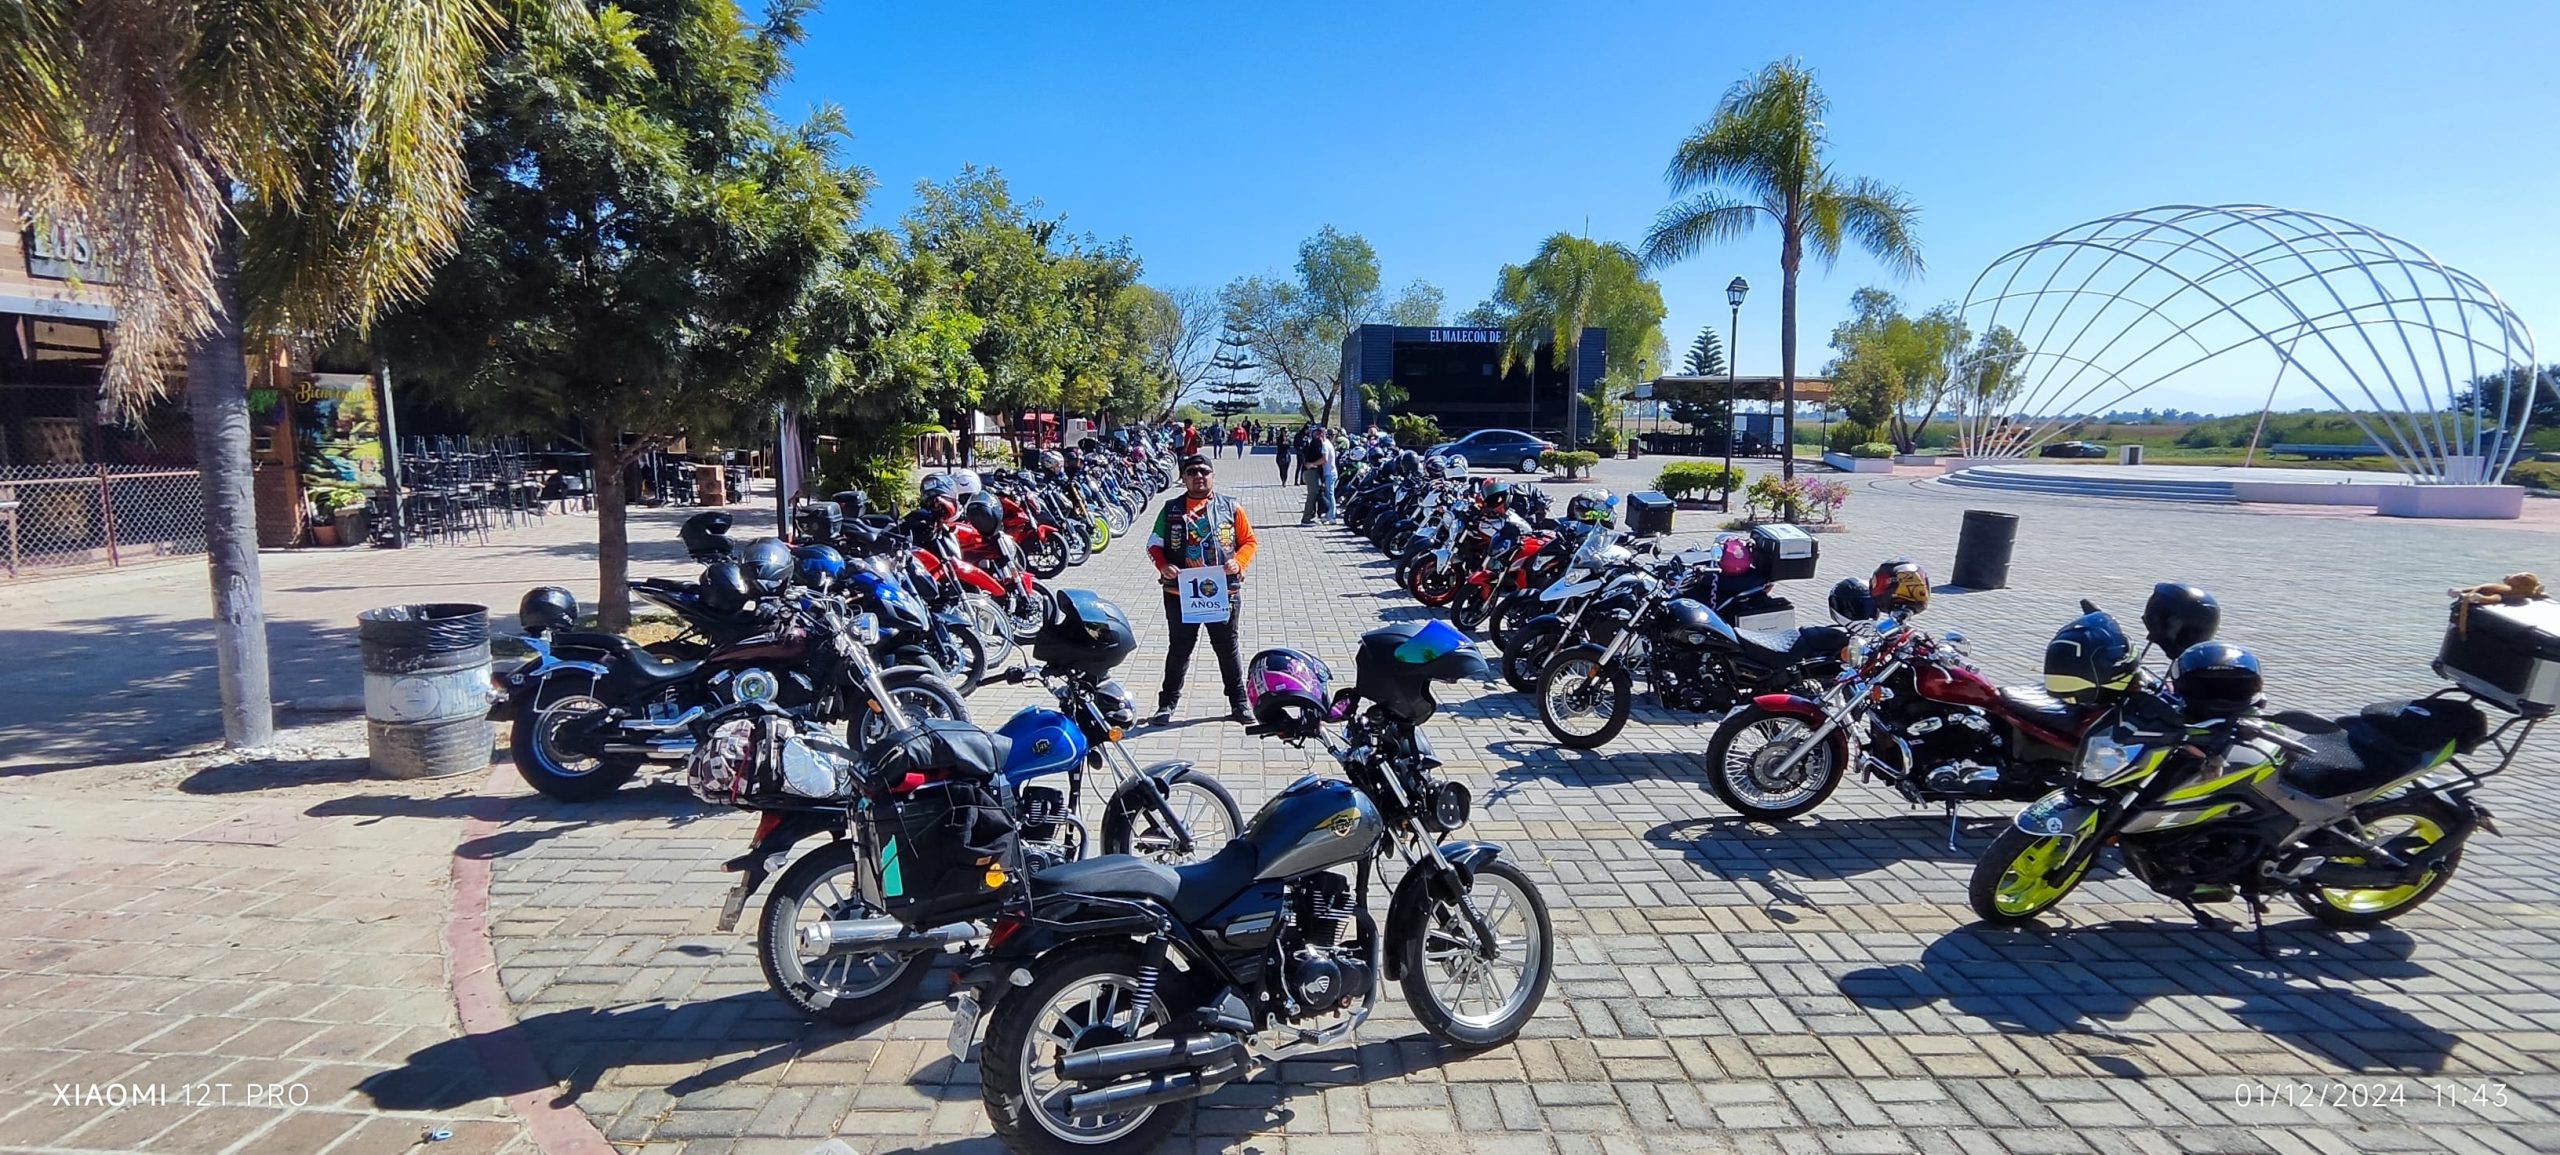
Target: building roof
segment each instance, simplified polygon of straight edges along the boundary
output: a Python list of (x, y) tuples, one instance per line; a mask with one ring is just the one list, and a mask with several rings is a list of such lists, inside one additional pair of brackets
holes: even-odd
[[(1632, 398), (1640, 400), (1652, 399), (1667, 386), (1676, 391), (1697, 390), (1701, 395), (1720, 396), (1730, 380), (1736, 400), (1775, 401), (1780, 399), (1782, 382), (1780, 377), (1763, 375), (1709, 376), (1666, 375), (1637, 385)], [(1799, 403), (1827, 404), (1832, 393), (1832, 382), (1827, 378), (1799, 375), (1795, 383), (1795, 396)]]

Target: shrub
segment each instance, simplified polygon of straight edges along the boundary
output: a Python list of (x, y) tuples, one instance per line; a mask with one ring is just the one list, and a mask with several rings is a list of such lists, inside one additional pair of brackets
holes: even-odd
[(1600, 454), (1586, 451), (1572, 451), (1553, 450), (1540, 453), (1540, 464), (1545, 468), (1563, 473), (1568, 478), (1579, 477), (1580, 471), (1597, 466), (1600, 460)]
[(1889, 443), (1879, 442), (1866, 442), (1854, 446), (1849, 452), (1852, 457), (1866, 459), (1885, 459), (1895, 455), (1895, 447)]
[(1615, 457), (1622, 449), (1619, 431), (1613, 429), (1601, 429), (1588, 442), (1590, 450), (1604, 457)]
[(1677, 499), (1727, 494), (1740, 486), (1742, 471), (1738, 468), (1730, 469), (1718, 464), (1706, 462), (1681, 462), (1664, 467), (1654, 481), (1654, 488), (1667, 496)]
[(1390, 432), (1398, 445), (1407, 448), (1424, 449), (1445, 439), (1441, 428), (1432, 417), (1421, 414), (1395, 414), (1390, 419)]
[(1835, 451), (1847, 451), (1852, 447), (1875, 440), (1874, 431), (1862, 423), (1852, 420), (1843, 420), (1829, 425), (1826, 447)]
[(1805, 483), (1805, 502), (1824, 524), (1832, 521), (1836, 509), (1850, 497), (1850, 488), (1846, 483), (1819, 478), (1802, 479)]
[(2520, 485), (2544, 491), (2560, 491), (2560, 463), (2550, 462), (2524, 462), (2513, 465), (2506, 479), (2508, 484)]

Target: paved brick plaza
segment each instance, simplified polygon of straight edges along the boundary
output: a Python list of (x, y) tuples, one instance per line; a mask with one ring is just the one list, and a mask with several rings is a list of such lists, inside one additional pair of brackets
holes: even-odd
[[(2429, 908), (2375, 933), (2331, 935), (2281, 910), (2267, 958), (2245, 936), (2203, 931), (2123, 878), (2095, 878), (2038, 932), (1970, 928), (1962, 880), (2001, 812), (1970, 812), (1964, 852), (1946, 850), (1943, 819), (1853, 782), (1813, 817), (1776, 830), (1723, 817), (1693, 770), (1707, 737), (1698, 720), (1647, 713), (1608, 749), (1579, 755), (1549, 746), (1518, 694), (1461, 689), (1428, 732), (1481, 802), (1474, 834), (1508, 843), (1553, 903), (1562, 963), (1545, 1009), (1519, 1045), (1466, 1056), (1428, 1042), (1391, 993), (1360, 1043), (1220, 1093), (1197, 1118), (1198, 1149), (1265, 1153), (1381, 1151), (2268, 1152), (2560, 1150), (2560, 805), (2560, 735), (2546, 737), (2486, 797), (2505, 833), (2473, 842), (2461, 874)], [(938, 1004), (859, 1033), (807, 1026), (765, 991), (747, 938), (710, 931), (727, 880), (715, 864), (742, 847), (752, 819), (704, 809), (663, 783), (580, 809), (523, 798), (478, 853), (495, 859), (491, 914), (505, 989), (564, 1094), (626, 1151), (799, 1152), (838, 1134), (859, 1151), (989, 1149), (973, 1068), (947, 1058)], [(1823, 585), (1901, 553), (1947, 574), (1960, 510), (1988, 505), (2023, 517), (2012, 589), (1941, 597), (1923, 621), (1971, 634), (1977, 660), (2004, 681), (2029, 677), (2046, 638), (2087, 595), (2130, 616), (2153, 581), (2175, 577), (2212, 587), (2226, 606), (2226, 636), (2255, 648), (2283, 705), (2337, 710), (2426, 690), (2447, 587), (2560, 563), (2560, 537), (2533, 528), (2435, 525), (2212, 508), (1955, 495), (1899, 478), (1862, 479), (1799, 602), (1817, 608)], [(1248, 646), (1287, 642), (1345, 662), (1364, 628), (1424, 612), (1388, 588), (1384, 562), (1337, 530), (1295, 528), (1296, 492), (1272, 486), (1268, 458), (1221, 466), (1268, 532), (1248, 593)], [(1209, 761), (1246, 807), (1313, 765), (1304, 754), (1205, 719), (1134, 739), (1138, 756)], [(1123, 602), (1146, 635), (1160, 637), (1152, 579), (1135, 549), (1119, 549), (1069, 577)], [(1032, 700), (1023, 688), (994, 688), (971, 703), (982, 724)], [(2303, 1104), (2340, 1083), (2384, 1090), (2380, 1106)], [(1143, 697), (1159, 677), (1158, 656), (1142, 647), (1123, 679)], [(1221, 707), (1204, 653), (1188, 699), (1196, 715)], [(1652, 472), (1647, 464), (1610, 462), (1600, 479), (1624, 492)]]

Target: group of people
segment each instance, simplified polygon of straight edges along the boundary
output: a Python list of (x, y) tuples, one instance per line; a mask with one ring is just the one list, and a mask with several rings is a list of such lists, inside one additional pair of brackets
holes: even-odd
[(1207, 456), (1219, 457), (1228, 446), (1235, 447), (1240, 455), (1250, 452), (1250, 447), (1258, 444), (1284, 442), (1287, 434), (1277, 427), (1245, 417), (1230, 425), (1213, 421), (1205, 429), (1190, 421), (1183, 422), (1176, 431), (1177, 447), (1184, 455), (1201, 454), (1205, 447)]

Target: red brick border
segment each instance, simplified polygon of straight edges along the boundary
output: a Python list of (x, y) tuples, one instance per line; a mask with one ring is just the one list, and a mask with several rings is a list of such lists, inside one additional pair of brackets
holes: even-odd
[(444, 935), (449, 961), (449, 981), (460, 1022), (486, 1069), (501, 1085), (534, 1088), (508, 1095), (507, 1103), (526, 1124), (543, 1155), (614, 1155), (615, 1149), (582, 1111), (554, 1103), (553, 1078), (537, 1057), (505, 997), (488, 932), (488, 910), (491, 869), (488, 860), (466, 857), (459, 848), (495, 833), (501, 822), (507, 798), (498, 792), (502, 776), (512, 772), (507, 763), (494, 764), (459, 838), (450, 869), (454, 895)]

